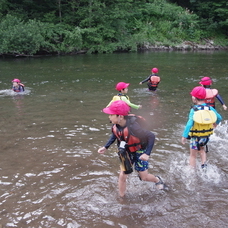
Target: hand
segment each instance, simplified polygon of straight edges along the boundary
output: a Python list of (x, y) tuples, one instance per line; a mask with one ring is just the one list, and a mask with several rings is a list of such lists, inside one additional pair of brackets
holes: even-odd
[(141, 82), (138, 84), (142, 85), (142, 82)]
[(224, 103), (223, 108), (225, 110), (227, 110), (227, 107)]
[(143, 161), (148, 161), (149, 157), (149, 155), (148, 155), (144, 153), (138, 158)]
[(188, 140), (184, 137), (182, 137), (181, 139), (183, 146), (186, 142)]
[(139, 109), (143, 108), (142, 107), (142, 105), (139, 105)]
[(98, 153), (103, 154), (104, 154), (107, 149), (104, 147), (102, 147), (98, 149)]

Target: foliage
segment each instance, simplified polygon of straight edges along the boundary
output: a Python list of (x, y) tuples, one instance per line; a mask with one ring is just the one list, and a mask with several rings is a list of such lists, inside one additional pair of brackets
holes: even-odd
[(205, 35), (212, 36), (216, 36), (217, 33), (223, 33), (226, 37), (228, 34), (228, 1), (226, 0), (215, 0), (217, 1), (209, 0), (189, 0), (185, 1), (171, 0), (171, 1), (188, 8), (189, 10), (194, 11), (195, 14), (199, 16), (199, 21), (200, 29), (203, 31)]
[(30, 20), (27, 22), (22, 21), (15, 17), (8, 14), (5, 19), (0, 23), (0, 53), (3, 54), (31, 55), (41, 52), (50, 53), (54, 52), (59, 53), (67, 53), (81, 49), (81, 42), (82, 44), (81, 36), (81, 32), (79, 28), (70, 29), (66, 29), (61, 25), (56, 25), (49, 23), (43, 23), (39, 21), (34, 20)]
[(0, 5), (0, 54), (11, 54), (30, 55), (42, 53), (56, 53), (60, 54), (76, 52), (80, 50), (85, 50), (89, 53), (99, 52), (100, 53), (110, 53), (116, 51), (136, 51), (138, 48), (150, 45), (162, 45), (171, 46), (179, 44), (186, 40), (195, 42), (199, 42), (203, 38), (214, 37), (219, 36), (219, 40), (226, 39), (226, 34), (228, 30), (228, 19), (227, 1), (223, 0), (214, 1), (198, 0), (177, 1), (155, 0), (1, 0)]

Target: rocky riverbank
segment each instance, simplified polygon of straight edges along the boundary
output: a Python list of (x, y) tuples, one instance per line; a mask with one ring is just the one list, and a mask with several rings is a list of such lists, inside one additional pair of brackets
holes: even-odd
[(201, 43), (201, 44), (189, 41), (185, 41), (182, 43), (178, 45), (172, 46), (174, 45), (168, 45), (158, 44), (160, 43), (153, 45), (147, 44), (146, 43), (142, 49), (153, 50), (178, 50), (182, 51), (187, 50), (228, 50), (228, 48), (227, 46), (215, 45), (213, 41), (214, 40), (207, 40), (203, 43)]

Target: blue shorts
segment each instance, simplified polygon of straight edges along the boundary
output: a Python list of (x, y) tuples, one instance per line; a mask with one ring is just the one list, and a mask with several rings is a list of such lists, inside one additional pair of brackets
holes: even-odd
[(190, 149), (199, 150), (200, 147), (205, 146), (208, 142), (209, 141), (209, 137), (191, 137), (190, 142)]
[(132, 163), (133, 164), (136, 171), (143, 171), (147, 170), (149, 165), (148, 161), (143, 161), (140, 159), (138, 158), (146, 151), (142, 150), (141, 151), (137, 151), (133, 153), (130, 153), (130, 156)]

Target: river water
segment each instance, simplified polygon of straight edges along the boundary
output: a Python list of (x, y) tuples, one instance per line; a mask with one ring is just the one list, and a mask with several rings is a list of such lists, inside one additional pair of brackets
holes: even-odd
[[(28, 59), (0, 59), (0, 140), (0, 227), (65, 227), (70, 228), (81, 227), (85, 228), (96, 227), (144, 228), (157, 227), (193, 228), (200, 227), (214, 228), (227, 227), (228, 202), (227, 198), (228, 192), (228, 168), (227, 113), (217, 101), (217, 109), (223, 117), (223, 121), (216, 129), (209, 142), (208, 165), (207, 173), (201, 171), (199, 157), (196, 172), (188, 168), (189, 144), (182, 145), (180, 139), (188, 116), (191, 100), (189, 93), (193, 87), (197, 85), (201, 76), (209, 76), (213, 78), (215, 87), (228, 105), (227, 83), (228, 79), (228, 52), (155, 52), (47, 57)], [(107, 115), (101, 112), (115, 94), (115, 84), (120, 81), (130, 82), (128, 95), (133, 103), (142, 105), (142, 109), (131, 111), (145, 117), (151, 130), (156, 136), (156, 142), (150, 160), (150, 173), (161, 176), (169, 187), (169, 192), (158, 191), (153, 184), (140, 181), (135, 173), (131, 174), (128, 179), (126, 197), (121, 200), (118, 196), (117, 185), (119, 164), (115, 144), (103, 155), (97, 153), (98, 148), (104, 145), (110, 134), (111, 127)], [(148, 76), (152, 67), (158, 67), (161, 80), (156, 95), (149, 92), (145, 83), (139, 86), (139, 82)], [(25, 85), (25, 94), (16, 94), (10, 90), (12, 78), (20, 78)]]

